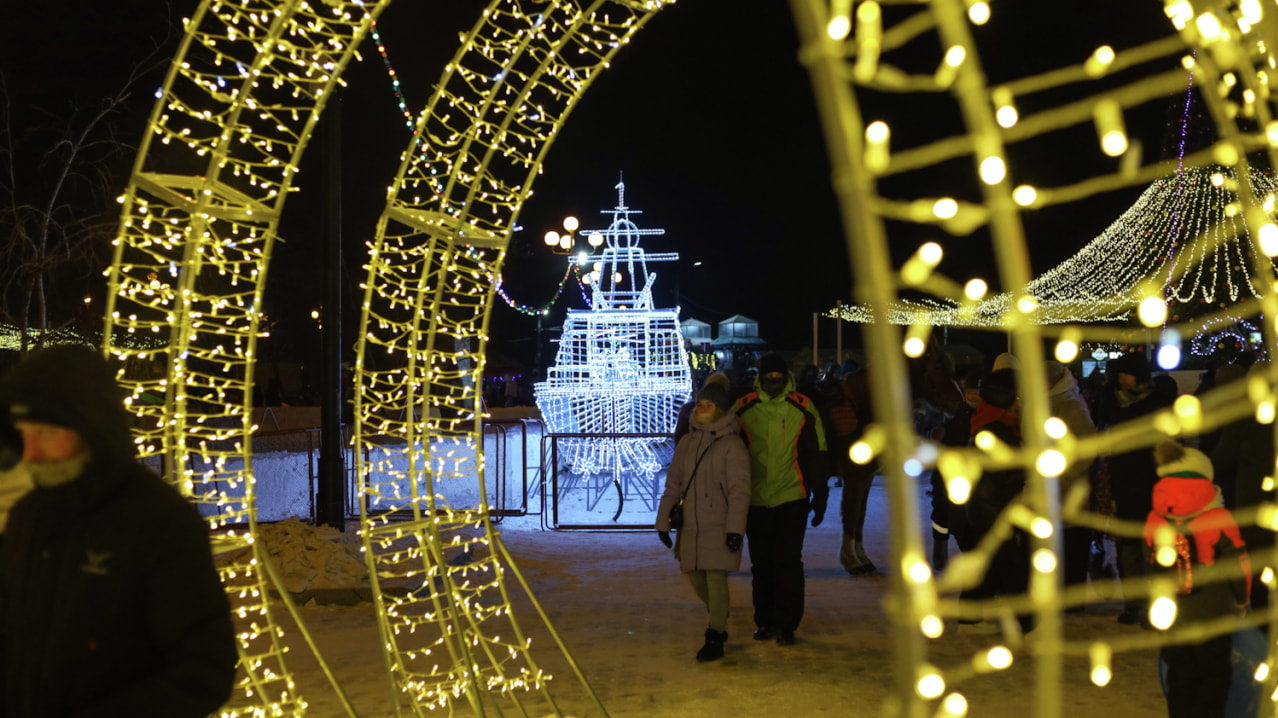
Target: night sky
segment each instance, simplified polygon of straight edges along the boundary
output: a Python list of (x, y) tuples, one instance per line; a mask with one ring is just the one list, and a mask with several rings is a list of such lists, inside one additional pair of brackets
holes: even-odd
[[(680, 252), (679, 266), (656, 264), (658, 303), (682, 305), (685, 314), (712, 323), (738, 312), (758, 320), (762, 336), (779, 347), (796, 349), (811, 341), (812, 314), (852, 298), (851, 273), (811, 86), (797, 59), (797, 38), (787, 2), (773, 0), (739, 3), (681, 0), (652, 20), (588, 92), (554, 145), (513, 238), (504, 274), (508, 293), (523, 304), (540, 305), (553, 295), (564, 268), (563, 257), (549, 253), (541, 236), (571, 213), (589, 227), (604, 227), (620, 174), (640, 226), (666, 229), (666, 236), (646, 242), (648, 251)], [(174, 0), (171, 19), (162, 0), (132, 0), (124, 4), (63, 0), (0, 7), (0, 63), (16, 101), (53, 106), (75, 96), (86, 104), (112, 89), (152, 44), (177, 44), (164, 30), (196, 7), (190, 0)], [(991, 84), (1081, 61), (1102, 42), (1123, 48), (1171, 33), (1159, 3), (1146, 0), (1077, 0), (1048, 16), (1042, 2), (994, 3), (991, 22), (974, 30)], [(381, 59), (370, 40), (361, 50), (364, 61), (349, 68), (343, 99), (343, 230), (347, 253), (346, 332), (354, 337), (364, 243), (372, 234), (388, 182), (409, 139)], [(309, 312), (319, 305), (319, 151), (313, 146), (303, 166), (300, 191), (289, 202), (268, 284), (267, 310), (278, 323), (265, 355), (309, 361), (319, 344)], [(417, 113), (484, 2), (453, 0), (446, 2), (399, 2), (384, 13), (379, 27), (413, 113)], [(1027, 218), (1034, 272), (1042, 272), (1085, 245), (1132, 202), (1138, 189)], [(1080, 132), (1014, 148), (1010, 169), (1013, 181), (1054, 186), (1113, 167), (1100, 153), (1089, 124)], [(866, 117), (887, 119), (893, 127), (893, 148), (918, 144), (961, 131), (953, 103), (893, 95), (865, 96)], [(948, 251), (941, 271), (961, 280), (979, 273), (997, 287), (986, 235), (950, 238), (930, 229), (889, 225), (894, 256), (903, 261), (923, 240), (938, 239)], [(970, 160), (883, 183), (883, 193), (975, 195)], [(1183, 94), (1127, 114), (1128, 130), (1143, 141), (1146, 163), (1158, 158), (1169, 142)], [(497, 302), (493, 310), (491, 351), (526, 361), (532, 354), (536, 321)], [(119, 124), (122, 138), (140, 137), (158, 75)], [(942, 55), (930, 35), (916, 41), (919, 72), (931, 72)], [(585, 306), (571, 285), (545, 324), (558, 327), (566, 308)], [(823, 322), (823, 344), (832, 342), (832, 322)], [(844, 333), (847, 344), (860, 343), (854, 329)]]

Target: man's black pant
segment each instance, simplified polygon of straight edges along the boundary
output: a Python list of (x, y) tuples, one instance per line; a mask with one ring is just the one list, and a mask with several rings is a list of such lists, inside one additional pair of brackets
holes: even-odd
[(1223, 634), (1196, 644), (1169, 645), (1161, 648), (1160, 655), (1167, 665), (1167, 704), (1170, 718), (1218, 718), (1224, 715), (1231, 683), (1232, 634)]
[(771, 507), (749, 506), (747, 526), (748, 545), (751, 563), (754, 613), (754, 620), (757, 626), (779, 632), (792, 632), (796, 630), (803, 616), (805, 583), (802, 559), (802, 551), (809, 508), (806, 498)]

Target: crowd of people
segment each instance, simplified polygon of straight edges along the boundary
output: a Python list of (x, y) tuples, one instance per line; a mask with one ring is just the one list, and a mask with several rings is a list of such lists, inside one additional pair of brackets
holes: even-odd
[[(778, 355), (765, 355), (748, 374), (699, 376), (704, 386), (680, 416), (675, 454), (657, 516), (657, 533), (672, 548), (711, 617), (698, 662), (722, 657), (728, 606), (726, 574), (740, 567), (743, 532), (749, 554), (756, 639), (791, 645), (803, 613), (802, 543), (809, 519), (814, 527), (824, 519), (830, 479), (844, 476), (858, 421), (842, 386), (848, 374), (861, 370), (854, 363), (804, 368), (795, 375)], [(1114, 519), (1114, 526), (1145, 526), (1144, 532), (1114, 530), (1117, 574), (1125, 593), (1119, 623), (1151, 629), (1149, 580), (1159, 571), (1174, 577), (1180, 606), (1178, 625), (1188, 625), (1267, 606), (1267, 590), (1258, 577), (1274, 544), (1273, 532), (1253, 525), (1238, 526), (1232, 514), (1273, 500), (1271, 476), (1274, 451), (1272, 427), (1248, 418), (1201, 436), (1074, 461), (1059, 478), (1060, 497), (1089, 495), (1085, 508)], [(1082, 381), (1066, 365), (1050, 360), (1044, 368), (1050, 413), (1080, 440), (1172, 406), (1180, 391), (1167, 374), (1155, 374), (1143, 353), (1133, 352), (1115, 358)], [(984, 432), (1011, 448), (1023, 443), (1018, 359), (1003, 353), (987, 368), (973, 368), (955, 378), (966, 399), (955, 413), (943, 413), (918, 401), (915, 415), (918, 434), (947, 446), (969, 446)], [(932, 565), (937, 573), (947, 568), (951, 536), (961, 551), (974, 551), (1010, 505), (1024, 500), (1026, 477), (1022, 469), (986, 471), (964, 503), (952, 502), (939, 471), (931, 473)], [(1170, 715), (1223, 715), (1230, 676), (1230, 633), (1198, 641), (1168, 645), (1159, 654), (1166, 666)], [(981, 582), (962, 591), (960, 624), (978, 624), (990, 619), (983, 611), (999, 597), (1026, 594), (1030, 576), (1030, 536), (1016, 528), (999, 545)], [(1094, 559), (1106, 536), (1066, 518), (1061, 534), (1063, 586), (1084, 587), (1099, 566)], [(1264, 369), (1241, 359), (1204, 373), (1198, 394)], [(1223, 567), (1229, 581), (1192, 581), (1204, 565)], [(671, 509), (679, 505), (685, 514), (675, 542), (669, 540)], [(1026, 612), (1015, 617), (1021, 634), (1034, 631), (1033, 615)], [(1066, 610), (1084, 610), (1076, 601)]]
[[(148, 707), (163, 706), (166, 715), (203, 715), (219, 707), (229, 695), (237, 658), (228, 599), (212, 563), (207, 529), (189, 502), (136, 460), (131, 425), (114, 372), (97, 351), (62, 345), (34, 353), (0, 379), (0, 643), (0, 715), (148, 714)], [(729, 608), (728, 574), (739, 569), (748, 550), (755, 640), (793, 645), (804, 614), (803, 546), (806, 530), (825, 519), (830, 480), (846, 475), (849, 446), (861, 428), (844, 386), (855, 364), (792, 372), (783, 357), (768, 353), (747, 375), (707, 375), (679, 418), (676, 445), (654, 526), (709, 614), (699, 662), (723, 657)], [(1161, 572), (1172, 580), (1178, 599), (1177, 625), (1197, 624), (1267, 606), (1269, 597), (1259, 573), (1272, 565), (1273, 532), (1250, 522), (1240, 527), (1233, 515), (1273, 501), (1273, 428), (1249, 416), (1201, 436), (1076, 461), (1058, 478), (1062, 499), (1088, 487), (1091, 511), (1144, 531), (1116, 531), (1117, 571), (1126, 595), (1118, 622), (1151, 629), (1150, 574)], [(1155, 375), (1142, 353), (1119, 356), (1082, 382), (1057, 361), (1043, 367), (1050, 412), (1080, 439), (1171, 407), (1180, 392), (1169, 375)], [(918, 434), (951, 447), (980, 443), (983, 433), (1012, 448), (1022, 443), (1020, 362), (1004, 353), (987, 369), (973, 369), (955, 379), (965, 399), (955, 411), (940, 413), (920, 402), (915, 413)], [(1023, 469), (985, 471), (965, 502), (953, 502), (939, 473), (931, 475), (933, 569), (946, 570), (951, 535), (961, 551), (972, 551), (994, 530), (1006, 508), (1025, 499)], [(1230, 683), (1230, 633), (1163, 646), (1170, 715), (1222, 716)], [(1029, 536), (1016, 528), (998, 542), (982, 581), (963, 590), (959, 623), (980, 624), (998, 597), (1024, 595), (1030, 576)], [(1063, 584), (1085, 586), (1097, 534), (1065, 514)], [(1199, 392), (1245, 379), (1265, 366), (1233, 362), (1205, 374)], [(1032, 613), (1015, 616), (1022, 634), (1035, 630)]]

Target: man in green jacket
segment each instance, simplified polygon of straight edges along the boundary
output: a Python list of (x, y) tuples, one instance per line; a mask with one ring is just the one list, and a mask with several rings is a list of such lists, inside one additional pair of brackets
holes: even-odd
[(751, 453), (751, 498), (747, 522), (747, 536), (751, 565), (756, 640), (775, 640), (780, 645), (793, 645), (804, 607), (804, 579), (802, 555), (812, 484), (828, 480), (830, 473), (825, 436), (817, 409), (808, 397), (795, 391), (795, 382), (784, 359), (771, 353), (759, 359), (755, 391), (739, 399), (735, 407)]

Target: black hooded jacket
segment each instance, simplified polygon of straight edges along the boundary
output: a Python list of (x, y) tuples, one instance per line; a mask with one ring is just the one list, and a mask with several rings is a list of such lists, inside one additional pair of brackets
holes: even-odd
[(97, 353), (84, 347), (60, 346), (32, 354), (0, 380), (0, 405), (15, 415), (73, 428), (92, 453), (82, 476), (66, 484), (33, 489), (14, 505), (0, 553), (0, 718), (28, 718), (98, 716), (205, 716), (229, 699), (238, 658), (228, 598), (213, 565), (207, 529), (197, 512), (175, 489), (137, 462), (130, 430), (132, 423), (111, 369)]

